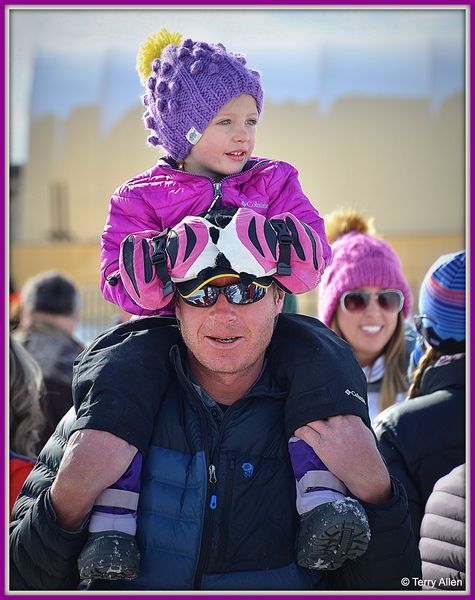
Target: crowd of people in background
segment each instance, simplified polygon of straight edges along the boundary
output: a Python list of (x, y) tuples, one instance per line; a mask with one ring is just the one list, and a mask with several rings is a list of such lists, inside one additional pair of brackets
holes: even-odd
[(57, 272), (45, 272), (28, 279), (22, 289), (20, 296), (20, 316), (18, 325), (12, 336), (27, 350), (39, 364), (43, 378), (45, 391), (40, 398), (40, 404), (44, 420), (38, 433), (39, 437), (37, 452), (42, 448), (53, 432), (60, 420), (73, 405), (71, 388), (74, 360), (83, 349), (83, 345), (75, 336), (75, 331), (79, 323), (80, 313), (80, 295), (77, 286), (69, 277)]

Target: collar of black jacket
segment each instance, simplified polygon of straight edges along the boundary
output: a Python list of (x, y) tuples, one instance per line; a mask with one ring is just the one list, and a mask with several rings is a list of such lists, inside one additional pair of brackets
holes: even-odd
[[(281, 398), (287, 395), (287, 390), (281, 388), (271, 372), (267, 358), (265, 364), (258, 378), (242, 399), (248, 399), (254, 397)], [(179, 382), (186, 382), (187, 385), (193, 385), (193, 379), (190, 375), (186, 346), (182, 342), (173, 346), (170, 351), (170, 359), (176, 371)]]

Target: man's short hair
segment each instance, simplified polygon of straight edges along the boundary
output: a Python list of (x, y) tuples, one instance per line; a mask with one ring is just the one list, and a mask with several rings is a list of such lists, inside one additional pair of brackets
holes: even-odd
[(21, 293), (21, 301), (23, 310), (27, 312), (41, 312), (55, 315), (70, 316), (74, 316), (78, 313), (80, 299), (79, 290), (71, 279), (66, 276), (54, 271), (40, 273), (26, 281)]

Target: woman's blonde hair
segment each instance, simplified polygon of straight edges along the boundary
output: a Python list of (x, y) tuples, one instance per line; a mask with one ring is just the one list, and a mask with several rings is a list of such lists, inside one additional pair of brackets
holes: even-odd
[[(378, 410), (379, 412), (392, 405), (395, 401), (398, 394), (405, 391), (407, 388), (406, 370), (407, 358), (404, 319), (401, 311), (398, 315), (396, 327), (391, 337), (386, 345), (382, 350), (379, 356), (384, 355), (384, 373), (378, 400)], [(338, 325), (335, 311), (330, 327), (334, 331), (341, 337), (347, 341)], [(368, 378), (371, 376), (371, 367), (370, 370)]]
[(36, 446), (39, 440), (38, 430), (43, 421), (43, 414), (40, 407), (40, 399), (44, 390), (42, 374), (39, 365), (27, 350), (17, 341), (12, 338), (10, 342), (10, 447), (13, 452), (32, 458), (36, 458)]

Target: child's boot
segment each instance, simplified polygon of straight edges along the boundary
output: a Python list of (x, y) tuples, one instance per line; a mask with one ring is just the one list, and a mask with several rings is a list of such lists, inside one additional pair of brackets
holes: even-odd
[(136, 578), (139, 572), (140, 556), (135, 538), (136, 528), (136, 512), (139, 498), (142, 458), (141, 454), (137, 453), (123, 476), (113, 485), (100, 494), (96, 500), (89, 524), (89, 537), (78, 559), (78, 566), (81, 580), (107, 579), (114, 580), (122, 579), (129, 580)]
[(370, 530), (366, 512), (357, 500), (347, 496), (347, 490), (343, 483), (328, 470), (308, 444), (293, 436), (289, 441), (289, 451), (296, 479), (297, 495), (297, 510), (300, 515), (300, 525), (297, 540), (297, 564), (308, 569), (331, 570), (339, 568), (347, 560), (354, 560), (366, 551), (370, 538)]

